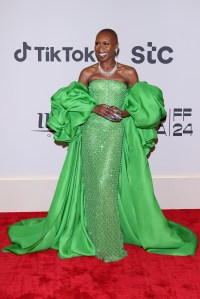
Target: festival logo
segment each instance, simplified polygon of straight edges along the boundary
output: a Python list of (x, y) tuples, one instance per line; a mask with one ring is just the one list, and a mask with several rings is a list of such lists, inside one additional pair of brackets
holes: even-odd
[[(191, 136), (193, 135), (192, 120), (192, 108), (170, 108), (167, 114), (167, 117), (165, 121), (161, 123), (160, 127), (157, 131), (158, 134), (162, 136), (174, 137)], [(50, 137), (52, 136), (52, 132), (47, 126), (47, 122), (49, 117), (49, 113), (43, 113), (39, 112), (41, 113), (37, 113), (36, 123), (37, 129), (32, 130), (32, 131), (42, 133), (47, 133), (47, 136)]]
[(161, 124), (157, 132), (158, 134), (166, 136), (180, 137), (183, 136), (192, 136), (193, 132), (191, 119), (192, 117), (192, 108), (172, 108), (174, 109), (169, 109), (166, 120), (165, 122), (161, 122)]
[(47, 133), (47, 137), (51, 137), (52, 133), (52, 132), (47, 126), (47, 122), (49, 117), (49, 113), (43, 113), (39, 112), (41, 113), (37, 113), (37, 129), (32, 130), (32, 131), (37, 132), (43, 133)]

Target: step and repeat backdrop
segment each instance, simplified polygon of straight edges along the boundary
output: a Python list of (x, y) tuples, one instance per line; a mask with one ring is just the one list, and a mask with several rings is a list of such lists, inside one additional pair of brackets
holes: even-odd
[(166, 121), (162, 123), (158, 131), (158, 143), (149, 160), (155, 185), (155, 192), (162, 208), (200, 208), (199, 194), (200, 188), (200, 161), (199, 157), (200, 129), (199, 123), (200, 101), (199, 94), (200, 78), (199, 74), (200, 64), (199, 52), (200, 44), (198, 29), (200, 25), (199, 11), (200, 7), (200, 2), (196, 0), (186, 1), (169, 1), (165, 3), (158, 0), (152, 1), (142, 0), (110, 1), (102, 0), (98, 2), (90, 0), (72, 2), (63, 0), (53, 1), (0, 0), (0, 12), (1, 54), (0, 58), (1, 76), (1, 127), (0, 184), (1, 188), (0, 205), (1, 211), (47, 210), (52, 198), (58, 177), (67, 152), (67, 148), (54, 143), (53, 137), (46, 127), (46, 123), (50, 110), (50, 96), (60, 88), (67, 85), (72, 81), (77, 80), (80, 72), (83, 68), (97, 62), (93, 51), (95, 38), (98, 31), (104, 28), (112, 28), (118, 33), (120, 53), (118, 58), (119, 62), (135, 67), (138, 72), (140, 80), (159, 86), (163, 90), (167, 115)]

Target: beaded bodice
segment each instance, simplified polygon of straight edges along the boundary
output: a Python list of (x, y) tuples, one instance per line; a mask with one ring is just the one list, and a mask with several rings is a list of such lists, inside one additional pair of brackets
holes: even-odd
[(115, 106), (119, 108), (119, 109), (122, 107), (123, 101), (125, 97), (127, 92), (127, 88), (125, 83), (119, 81), (113, 80), (106, 80), (98, 79), (100, 80), (95, 80), (90, 83), (89, 88), (90, 95), (94, 98), (98, 105), (103, 104), (105, 104), (109, 106)]

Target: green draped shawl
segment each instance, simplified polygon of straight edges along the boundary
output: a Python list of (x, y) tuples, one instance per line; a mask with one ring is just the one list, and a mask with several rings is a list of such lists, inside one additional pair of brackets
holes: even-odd
[[(197, 247), (197, 239), (192, 231), (171, 221), (166, 220), (160, 209), (154, 194), (151, 175), (148, 162), (147, 155), (154, 145), (157, 137), (155, 128), (166, 115), (163, 103), (163, 97), (160, 89), (145, 82), (137, 82), (134, 86), (128, 89), (123, 108), (130, 112), (130, 117), (123, 119), (125, 130), (122, 152), (118, 197), (121, 227), (125, 243), (137, 245), (150, 252), (173, 255), (194, 255)], [(84, 205), (84, 198), (81, 171), (81, 125), (85, 123), (90, 116), (96, 104), (94, 100), (90, 95), (87, 87), (79, 82), (73, 82), (68, 86), (60, 89), (51, 98), (51, 113), (47, 125), (55, 131), (54, 138), (58, 141), (70, 143), (68, 153), (61, 172), (49, 212), (46, 218), (24, 220), (10, 226), (9, 233), (12, 245), (5, 247), (3, 251), (21, 254), (39, 251), (51, 248), (58, 249), (60, 258), (68, 258), (83, 255), (95, 255), (95, 248), (87, 232)]]

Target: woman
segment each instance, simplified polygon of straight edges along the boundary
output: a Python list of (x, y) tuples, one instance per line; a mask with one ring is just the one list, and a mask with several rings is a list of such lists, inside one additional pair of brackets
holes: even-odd
[(85, 69), (80, 73), (79, 82), (72, 82), (68, 87), (62, 88), (52, 97), (52, 109), (48, 124), (55, 132), (54, 136), (57, 141), (70, 142), (68, 154), (63, 167), (52, 203), (47, 217), (40, 219), (29, 219), (15, 224), (9, 227), (9, 235), (13, 244), (3, 250), (21, 254), (53, 248), (58, 250), (60, 259), (83, 255), (94, 255), (107, 262), (120, 260), (127, 255), (122, 243), (134, 244), (142, 247), (149, 252), (172, 255), (194, 255), (197, 247), (197, 239), (193, 232), (180, 225), (165, 219), (159, 207), (154, 195), (151, 176), (146, 156), (154, 145), (156, 134), (155, 128), (166, 114), (163, 105), (162, 92), (156, 87), (143, 82), (138, 82), (138, 77), (134, 68), (116, 62), (115, 58), (119, 51), (117, 34), (112, 29), (103, 29), (97, 35), (95, 45), (95, 54), (99, 62)]

